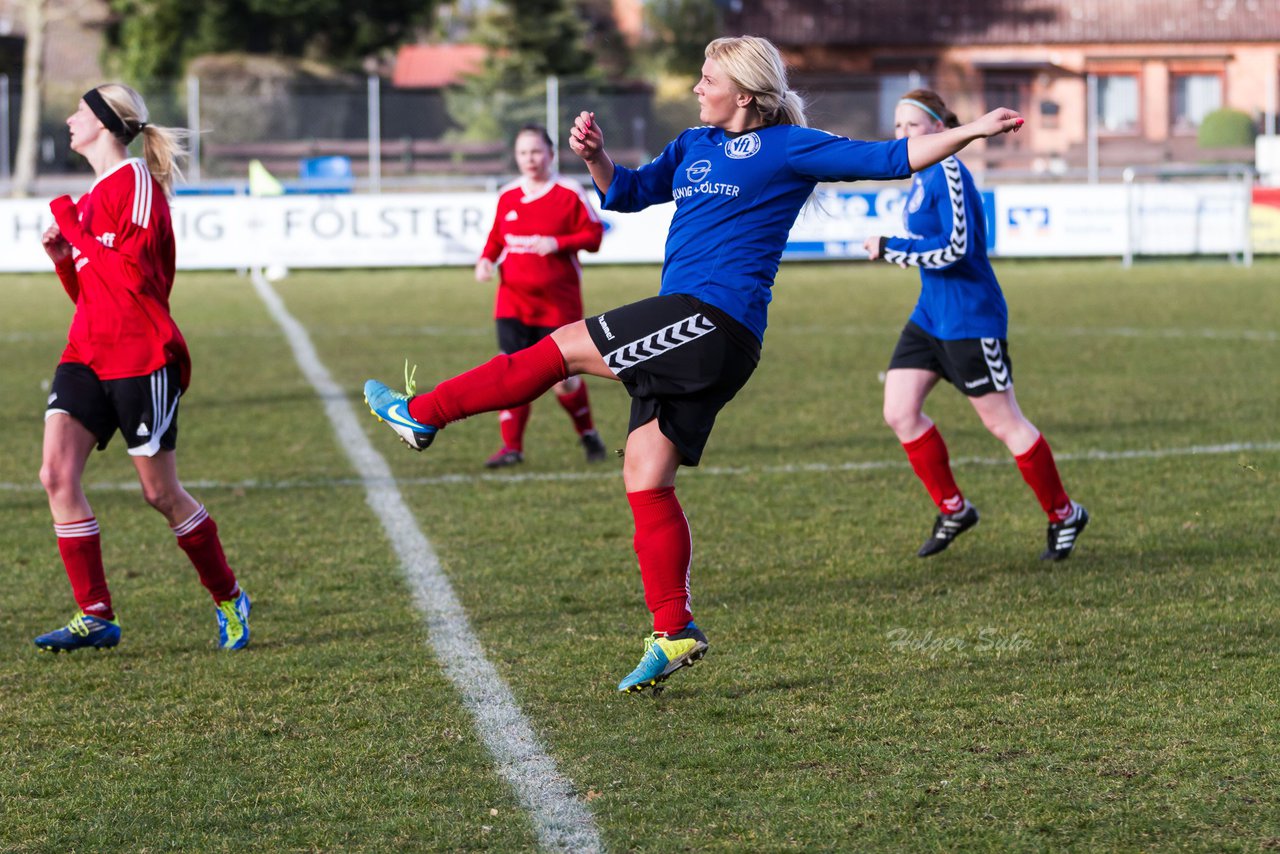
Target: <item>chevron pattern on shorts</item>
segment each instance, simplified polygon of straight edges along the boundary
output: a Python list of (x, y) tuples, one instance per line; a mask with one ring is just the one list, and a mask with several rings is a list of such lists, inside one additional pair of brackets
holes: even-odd
[(947, 184), (952, 218), (952, 229), (948, 243), (940, 248), (924, 252), (908, 252), (886, 249), (884, 259), (889, 263), (926, 268), (941, 268), (949, 266), (964, 257), (967, 251), (968, 232), (963, 180), (958, 162), (953, 156), (941, 162)]
[(991, 338), (981, 338), (981, 343), (983, 355), (988, 367), (993, 384), (993, 388), (997, 391), (1002, 391), (1010, 387), (1011, 379), (1009, 370), (1003, 359), (999, 339)]
[(628, 368), (674, 349), (713, 331), (717, 328), (710, 320), (700, 314), (696, 314), (663, 328), (647, 336), (622, 346), (604, 356), (605, 362), (615, 375)]

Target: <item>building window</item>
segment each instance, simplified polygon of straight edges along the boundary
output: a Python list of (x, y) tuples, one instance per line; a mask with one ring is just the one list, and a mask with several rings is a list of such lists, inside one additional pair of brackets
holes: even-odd
[(1222, 81), (1218, 75), (1208, 74), (1173, 75), (1171, 82), (1172, 99), (1171, 124), (1173, 131), (1183, 133), (1194, 132), (1206, 115), (1222, 106)]
[(885, 74), (879, 77), (879, 89), (878, 130), (880, 135), (892, 138), (895, 132), (894, 123), (894, 113), (898, 101), (910, 91), (924, 86), (925, 82), (922, 75), (915, 71), (904, 74)]
[(1039, 103), (1040, 117), (1040, 126), (1045, 129), (1058, 129), (1060, 126), (1060, 116), (1061, 108), (1058, 102), (1051, 100), (1044, 100)]
[(1138, 129), (1139, 101), (1137, 75), (1113, 74), (1098, 76), (1098, 93), (1097, 116), (1101, 130), (1108, 133), (1123, 134), (1135, 133)]

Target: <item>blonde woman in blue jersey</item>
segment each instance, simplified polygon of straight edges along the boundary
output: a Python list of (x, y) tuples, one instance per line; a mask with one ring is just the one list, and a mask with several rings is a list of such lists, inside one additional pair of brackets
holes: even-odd
[(806, 127), (803, 100), (788, 88), (785, 67), (775, 47), (763, 38), (719, 38), (708, 45), (701, 77), (694, 89), (705, 126), (686, 130), (651, 163), (634, 170), (616, 166), (604, 149), (602, 130), (587, 111), (576, 117), (569, 147), (585, 161), (605, 210), (637, 211), (654, 204), (675, 201), (658, 296), (561, 327), (533, 347), (495, 359), (417, 396), (401, 394), (372, 379), (364, 387), (369, 408), (415, 450), (423, 450), (446, 424), (477, 413), (520, 405), (572, 374), (589, 374), (623, 382), (633, 400), (622, 475), (635, 522), (634, 544), (653, 627), (640, 663), (617, 687), (627, 693), (657, 686), (673, 672), (701, 658), (709, 647), (690, 610), (689, 581), (692, 547), (688, 522), (674, 492), (678, 467), (697, 465), (719, 410), (743, 387), (758, 362), (772, 286), (783, 247), (796, 216), (818, 181), (901, 178), (950, 156), (975, 139), (1015, 130), (1023, 122), (1017, 113), (1001, 108), (968, 125), (921, 139), (863, 143)]
[[(986, 254), (986, 232), (981, 197), (967, 168), (953, 156), (916, 173), (903, 211), (907, 237), (870, 236), (864, 244), (871, 258), (921, 269), (921, 295), (894, 351), (885, 379), (884, 418), (902, 443), (911, 464), (939, 510), (930, 536), (918, 551), (920, 558), (937, 554), (980, 521), (978, 512), (955, 485), (945, 441), (922, 409), (927, 395), (944, 378), (968, 397), (988, 430), (1006, 445), (1049, 519), (1044, 560), (1066, 560), (1089, 519), (1087, 511), (1067, 497), (1048, 443), (1017, 406), (1007, 342), (1007, 305)], [(904, 95), (895, 108), (895, 137), (911, 140), (947, 133), (959, 123), (936, 93), (922, 89)]]

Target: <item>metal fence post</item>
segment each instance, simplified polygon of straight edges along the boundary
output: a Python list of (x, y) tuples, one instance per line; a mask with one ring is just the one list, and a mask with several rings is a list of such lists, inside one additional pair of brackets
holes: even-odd
[(380, 78), (376, 75), (368, 75), (368, 141), (369, 145), (368, 166), (369, 188), (371, 193), (381, 193), (381, 140), (380, 117)]
[(546, 79), (546, 128), (551, 139), (558, 144), (559, 88), (557, 75), (549, 75)]
[(189, 150), (188, 171), (190, 183), (197, 184), (202, 181), (201, 167), (200, 83), (198, 77), (191, 75), (186, 79), (187, 101), (187, 120), (189, 135)]
[[(1134, 257), (1137, 227), (1134, 222), (1135, 211), (1136, 173), (1131, 166), (1123, 171), (1123, 177), (1125, 196), (1125, 246), (1122, 261), (1122, 265), (1126, 270), (1132, 266)], [(1141, 200), (1137, 202), (1139, 216), (1141, 211)]]
[(1099, 105), (1098, 100), (1098, 86), (1097, 75), (1090, 72), (1087, 76), (1086, 121), (1088, 182), (1095, 185), (1099, 179), (1098, 122)]
[(10, 144), (10, 82), (7, 74), (0, 74), (0, 180), (9, 181), (11, 177)]
[(1280, 70), (1277, 70), (1268, 75), (1266, 116), (1265, 129), (1267, 135), (1272, 136), (1276, 135), (1277, 129), (1277, 113), (1280, 108)]
[(1243, 196), (1243, 248), (1241, 253), (1243, 265), (1251, 268), (1253, 261), (1252, 228), (1252, 205), (1254, 182), (1254, 169), (1246, 166), (1242, 168)]

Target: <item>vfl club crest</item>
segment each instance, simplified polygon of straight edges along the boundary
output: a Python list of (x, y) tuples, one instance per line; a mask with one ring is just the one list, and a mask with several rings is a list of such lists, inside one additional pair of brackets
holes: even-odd
[(914, 213), (918, 211), (923, 203), (924, 191), (923, 184), (917, 179), (913, 184), (911, 193), (907, 203), (907, 212)]
[(745, 159), (751, 157), (761, 149), (761, 141), (757, 133), (752, 132), (745, 135), (729, 141), (724, 146), (726, 155), (733, 159)]

